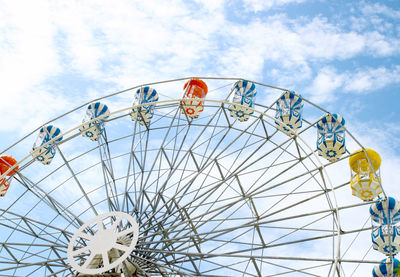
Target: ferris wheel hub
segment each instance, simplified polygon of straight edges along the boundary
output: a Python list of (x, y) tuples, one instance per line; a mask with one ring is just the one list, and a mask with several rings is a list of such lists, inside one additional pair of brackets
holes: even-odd
[(115, 268), (124, 262), (132, 252), (137, 243), (139, 230), (138, 225), (133, 217), (127, 213), (119, 212), (109, 212), (96, 216), (81, 226), (74, 234), (69, 243), (67, 252), (70, 265), (78, 272), (84, 274), (100, 274)]
[(102, 253), (102, 251), (108, 251), (112, 248), (114, 244), (117, 239), (117, 237), (112, 230), (102, 230), (98, 232), (97, 232), (90, 241), (90, 246), (94, 253)]

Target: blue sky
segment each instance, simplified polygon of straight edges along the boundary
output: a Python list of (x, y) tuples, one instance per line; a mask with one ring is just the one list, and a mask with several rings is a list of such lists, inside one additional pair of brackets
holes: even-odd
[[(386, 189), (399, 200), (397, 171), (400, 165), (400, 129), (398, 105), (400, 97), (400, 4), (397, 0), (389, 1), (258, 0), (226, 1), (222, 0), (168, 1), (0, 1), (0, 89), (2, 114), (0, 118), (0, 151), (49, 120), (95, 98), (120, 90), (145, 83), (190, 76), (237, 77), (291, 89), (333, 113), (338, 111), (346, 120), (348, 129), (364, 146), (375, 149), (382, 157), (382, 178)], [(24, 153), (6, 153), (22, 159)], [(267, 104), (269, 97), (258, 97)], [(179, 98), (181, 92), (167, 96)]]

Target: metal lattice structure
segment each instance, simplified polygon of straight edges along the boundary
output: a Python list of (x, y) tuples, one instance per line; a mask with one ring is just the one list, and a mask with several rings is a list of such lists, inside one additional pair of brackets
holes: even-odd
[[(368, 210), (369, 202), (355, 201), (348, 191), (349, 173), (337, 174), (348, 160), (349, 151), (337, 162), (329, 162), (318, 156), (315, 144), (317, 118), (328, 112), (306, 100), (302, 128), (295, 134), (286, 134), (277, 127), (274, 117), (276, 102), (255, 104), (249, 120), (242, 123), (229, 115), (229, 88), (235, 80), (227, 78), (202, 78), (209, 83), (209, 94), (204, 101), (204, 112), (194, 120), (181, 111), (182, 98), (166, 100), (163, 94), (173, 95), (180, 90), (187, 78), (151, 84), (161, 95), (150, 124), (139, 124), (130, 118), (132, 108), (129, 104), (117, 111), (113, 111), (113, 101), (129, 98), (137, 87), (104, 97), (99, 100), (107, 102), (111, 112), (105, 123), (103, 132), (97, 141), (86, 140), (79, 131), (82, 125), (70, 125), (74, 114), (81, 114), (87, 103), (52, 121), (60, 125), (75, 126), (63, 132), (64, 139), (56, 143), (56, 155), (51, 165), (43, 166), (27, 154), (37, 131), (3, 151), (17, 154), (20, 167), (6, 196), (0, 200), (0, 276), (87, 276), (73, 268), (67, 259), (68, 245), (78, 230), (93, 218), (109, 212), (123, 212), (136, 220), (139, 230), (136, 246), (121, 265), (104, 273), (104, 276), (347, 276), (364, 267), (371, 268), (376, 259), (367, 260), (371, 241), (362, 241), (367, 247), (361, 251), (355, 246), (359, 238), (369, 234), (370, 226), (363, 221), (369, 215), (360, 213), (360, 209)], [(105, 267), (104, 262), (95, 263), (95, 259), (83, 251), (75, 252), (76, 263)], [(264, 91), (272, 92), (277, 100), (284, 89), (257, 83), (259, 95)], [(102, 221), (105, 227), (114, 225), (120, 232), (131, 227), (130, 222), (116, 224), (113, 216), (107, 221)], [(91, 241), (80, 238), (75, 247), (85, 248)], [(347, 226), (348, 212), (361, 215)], [(346, 130), (347, 138), (360, 148), (358, 141)], [(127, 250), (131, 237), (117, 247)]]

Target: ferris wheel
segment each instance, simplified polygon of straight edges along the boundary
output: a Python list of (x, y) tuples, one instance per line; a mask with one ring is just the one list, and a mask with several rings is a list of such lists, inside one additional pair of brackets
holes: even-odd
[[(231, 78), (185, 78), (142, 85), (108, 95), (84, 104), (45, 124), (2, 152), (0, 168), (0, 276), (350, 276), (365, 276), (361, 272), (371, 272), (375, 265), (378, 276), (390, 276), (399, 265), (394, 256), (400, 243), (397, 237), (385, 242), (390, 228), (396, 232), (400, 217), (398, 201), (385, 195), (379, 174), (380, 158), (375, 151), (364, 148), (346, 128), (343, 116), (325, 110), (292, 91), (251, 81)], [(370, 235), (382, 230), (372, 243)], [(384, 263), (381, 254), (375, 248), (388, 256)]]

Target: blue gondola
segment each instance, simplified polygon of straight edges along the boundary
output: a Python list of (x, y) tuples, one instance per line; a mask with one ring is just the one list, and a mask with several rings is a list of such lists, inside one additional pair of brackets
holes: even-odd
[(158, 94), (156, 90), (149, 87), (148, 85), (137, 90), (134, 99), (133, 106), (150, 103), (154, 103), (154, 104), (145, 105), (140, 107), (134, 107), (130, 113), (132, 120), (137, 122), (142, 125), (148, 124), (152, 118), (154, 114), (155, 101), (156, 103), (159, 98)]
[(386, 277), (399, 276), (400, 274), (400, 265), (399, 260), (398, 260), (394, 258), (393, 259), (392, 263), (389, 258), (385, 258), (387, 259), (382, 260), (381, 264), (377, 265), (373, 268), (373, 277)]
[[(52, 125), (48, 125), (41, 128), (38, 136), (33, 146), (32, 150), (33, 150), (32, 154), (33, 158), (42, 163), (46, 165), (50, 164), (56, 153), (55, 143), (61, 141), (63, 137), (60, 129)], [(44, 147), (41, 147), (56, 137), (59, 137)]]
[(346, 151), (345, 144), (345, 121), (343, 117), (338, 114), (328, 114), (323, 117), (317, 122), (318, 135), (317, 142), (317, 146), (318, 154), (323, 157), (330, 161), (335, 161), (341, 157)]
[(302, 125), (302, 111), (304, 104), (301, 96), (292, 91), (285, 91), (278, 100), (276, 104), (277, 105), (276, 109), (275, 120), (276, 125), (283, 131), (286, 133), (291, 134), (295, 133)]
[(242, 122), (248, 120), (250, 115), (255, 112), (250, 108), (253, 108), (256, 94), (257, 94), (255, 85), (251, 81), (241, 80), (235, 83), (232, 87), (231, 94), (231, 100), (232, 104), (228, 107), (231, 116), (238, 120)]
[[(81, 131), (83, 136), (88, 138), (93, 141), (97, 141), (104, 129), (104, 123), (109, 116), (110, 112), (107, 105), (97, 102), (95, 103), (92, 103), (87, 107), (86, 114), (83, 120), (83, 125), (79, 130)], [(97, 118), (97, 120), (93, 120)]]
[(372, 221), (372, 230), (371, 237), (374, 249), (386, 255), (394, 255), (398, 253), (400, 249), (400, 231), (398, 226), (397, 226), (400, 221), (400, 202), (389, 196), (386, 201), (382, 200), (371, 205), (370, 208), (370, 214)]

